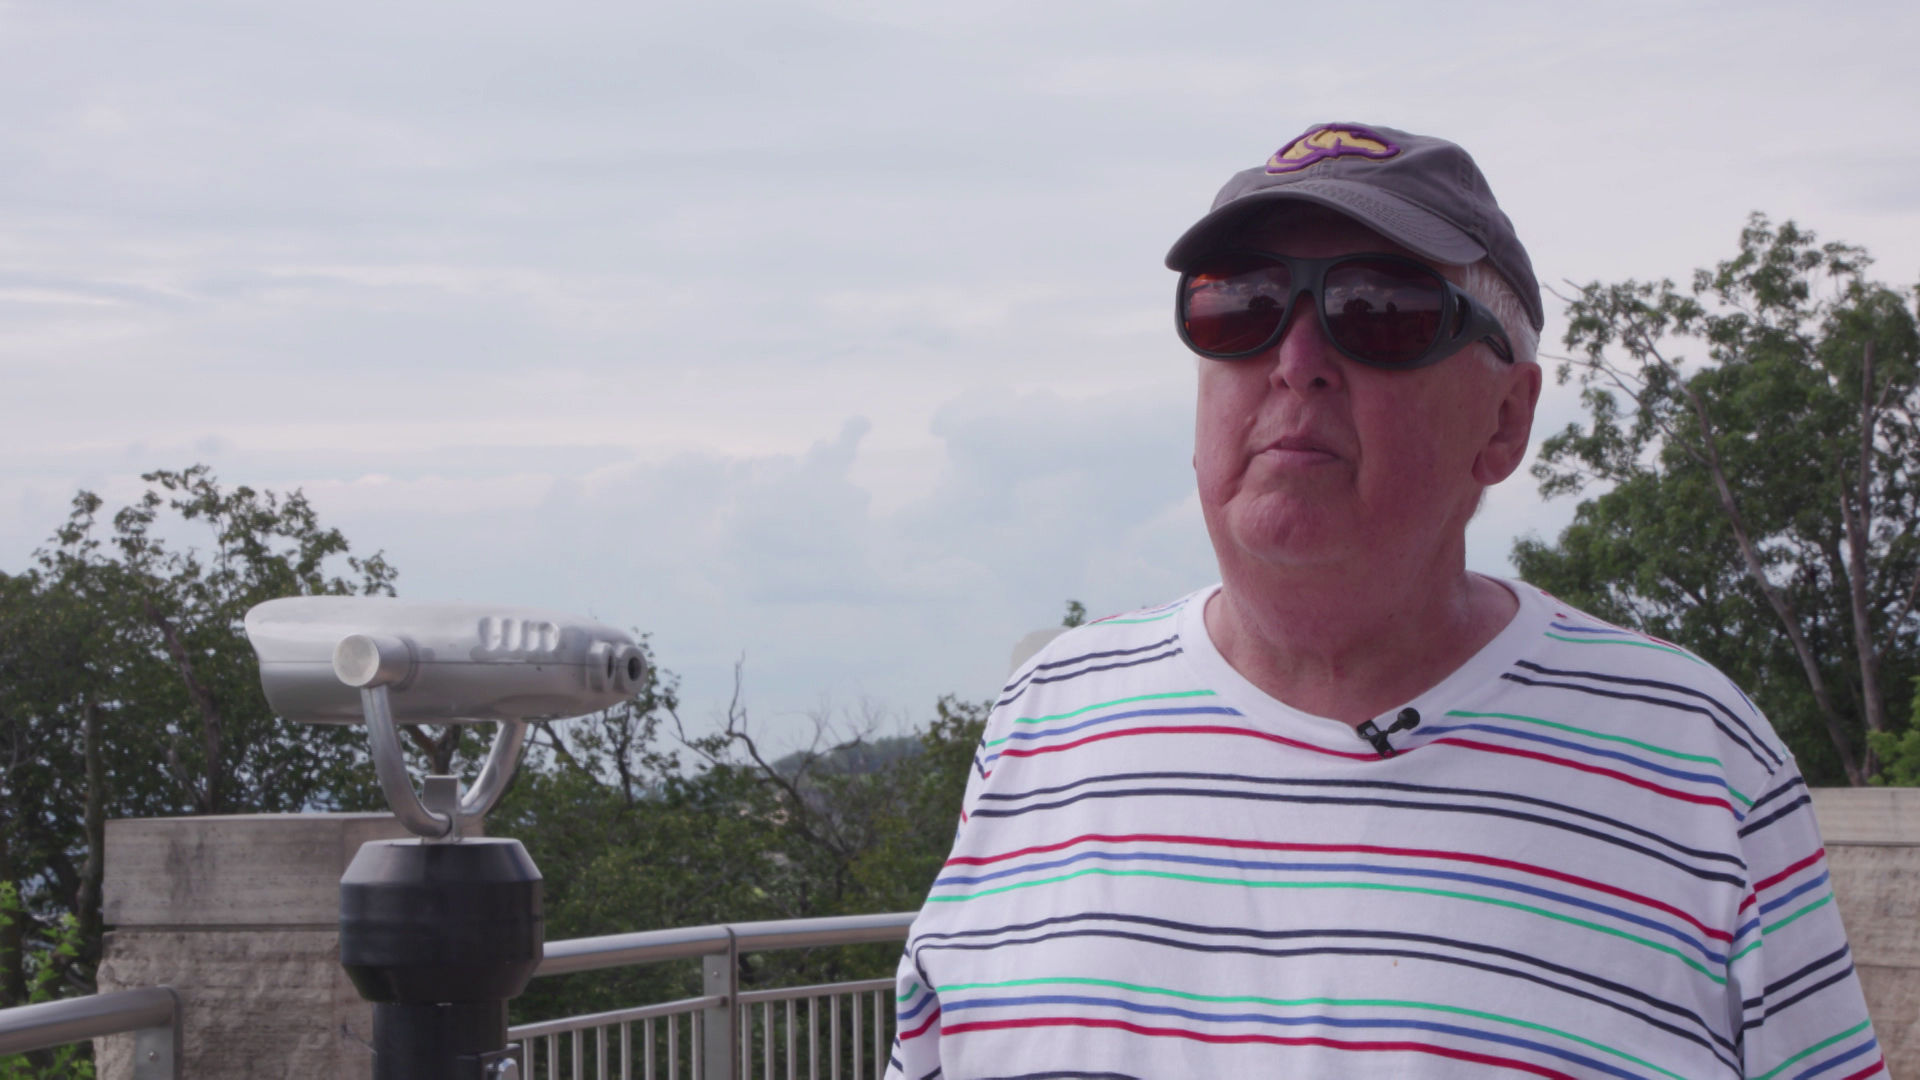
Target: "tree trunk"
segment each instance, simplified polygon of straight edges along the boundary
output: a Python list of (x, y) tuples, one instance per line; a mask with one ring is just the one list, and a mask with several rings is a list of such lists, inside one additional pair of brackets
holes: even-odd
[(220, 760), (223, 735), (223, 722), (211, 692), (198, 680), (191, 658), (172, 623), (149, 602), (144, 605), (147, 617), (160, 631), (179, 670), (189, 695), (201, 715), (204, 760), (203, 777), (199, 790), (192, 792), (198, 812), (205, 814), (219, 813), (222, 805), (223, 774)]
[(1850, 784), (1863, 787), (1867, 780), (1848, 743), (1845, 729), (1833, 704), (1815, 656), (1806, 641), (1798, 618), (1785, 594), (1767, 576), (1734, 497), (1719, 455), (1713, 427), (1703, 402), (1693, 390), (1682, 382), (1678, 385), (1690, 402), (1700, 427), (1706, 463), (1749, 574), (1780, 621), (1800, 661), (1811, 691)]
[(104, 829), (106, 818), (106, 779), (99, 744), (99, 705), (89, 700), (83, 707), (83, 748), (86, 783), (85, 793), (84, 826), (88, 846), (75, 905), (76, 917), (82, 939), (85, 959), (97, 962), (102, 924), (101, 904), (104, 873)]
[(1869, 730), (1886, 731), (1885, 700), (1880, 688), (1878, 651), (1873, 633), (1868, 586), (1868, 563), (1872, 521), (1871, 486), (1874, 431), (1876, 416), (1873, 388), (1874, 349), (1870, 341), (1863, 350), (1859, 462), (1856, 493), (1850, 503), (1843, 490), (1841, 508), (1848, 546), (1848, 577), (1854, 641), (1860, 670), (1865, 719)]
[(405, 730), (417, 748), (429, 758), (429, 773), (435, 775), (449, 775), (452, 770), (452, 761), (459, 744), (461, 733), (461, 725), (440, 725), (438, 737), (429, 736), (423, 725), (406, 725)]

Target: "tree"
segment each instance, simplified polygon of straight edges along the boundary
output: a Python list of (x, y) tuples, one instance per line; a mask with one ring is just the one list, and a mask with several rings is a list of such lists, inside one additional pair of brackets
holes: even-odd
[(919, 752), (915, 759), (895, 766), (900, 778), (894, 812), (881, 820), (870, 847), (856, 859), (853, 870), (862, 908), (878, 911), (917, 909), (924, 901), (934, 880), (950, 854), (973, 761), (981, 743), (992, 701), (968, 702), (947, 694), (936, 703), (935, 716), (917, 737)]
[(1738, 255), (1696, 275), (1688, 293), (1667, 282), (1587, 283), (1571, 299), (1560, 381), (1578, 376), (1588, 419), (1544, 440), (1534, 471), (1545, 497), (1576, 493), (1595, 481), (1608, 489), (1583, 503), (1555, 545), (1523, 538), (1512, 555), (1522, 576), (1595, 613), (1687, 646), (1751, 689), (1814, 780), (1864, 784), (1880, 767), (1866, 735), (1902, 729), (1917, 669), (1915, 601), (1920, 579), (1920, 408), (1915, 376), (1920, 347), (1910, 296), (1868, 279), (1865, 251), (1756, 214), (1742, 230)]
[[(1872, 779), (1874, 783), (1895, 786), (1920, 786), (1920, 692), (1914, 698), (1910, 725), (1906, 731), (1897, 735), (1890, 732), (1869, 732), (1868, 737), (1870, 745), (1883, 764), (1883, 771)], [(1920, 688), (1920, 681), (1916, 681), (1916, 688)]]
[[(103, 833), (106, 818), (370, 806), (374, 794), (364, 768), (363, 737), (353, 729), (283, 724), (269, 710), (240, 620), (256, 602), (293, 594), (390, 593), (393, 571), (379, 555), (356, 560), (338, 530), (322, 528), (303, 495), (223, 488), (206, 468), (148, 474), (149, 491), (101, 528), (102, 499), (84, 490), (75, 497), (70, 516), (24, 575), (0, 575), (0, 887), (11, 887), (19, 902), (0, 932), (0, 1006), (27, 1000), (30, 971), (84, 993), (99, 953)], [(71, 915), (80, 945), (64, 954), (54, 948), (63, 919)], [(203, 528), (206, 547), (179, 547), (161, 537)], [(328, 572), (343, 561), (348, 577)]]
[[(0, 574), (0, 1007), (89, 990), (100, 947), (100, 855), (105, 818), (380, 807), (359, 729), (281, 723), (267, 706), (241, 620), (251, 605), (285, 595), (391, 593), (395, 572), (379, 555), (356, 560), (340, 532), (323, 527), (303, 495), (222, 486), (204, 467), (147, 474), (150, 491), (102, 524), (103, 500), (81, 491), (67, 521), (24, 574)], [(487, 823), (491, 834), (520, 837), (544, 873), (550, 939), (704, 923), (896, 910), (919, 905), (946, 855), (987, 706), (942, 698), (928, 727), (881, 740), (865, 730), (771, 762), (748, 733), (743, 700), (737, 695), (725, 732), (691, 739), (678, 726), (675, 679), (656, 665), (643, 636), (649, 681), (630, 702), (588, 718), (537, 725), (519, 776)], [(697, 992), (698, 971), (686, 963), (536, 981), (515, 1013), (545, 1018)], [(741, 973), (748, 986), (886, 975), (893, 967), (895, 945), (748, 956)], [(472, 773), (485, 751), (478, 733), (456, 725), (412, 738), (413, 766)], [(65, 1064), (0, 1059), (0, 1077), (23, 1075)]]
[[(632, 703), (591, 717), (540, 727), (519, 778), (487, 823), (491, 834), (520, 837), (543, 872), (549, 940), (717, 922), (895, 911), (919, 906), (948, 853), (970, 764), (983, 729), (986, 706), (943, 697), (929, 726), (904, 737), (873, 740), (870, 731), (771, 760), (749, 731), (742, 697), (736, 694), (722, 732), (689, 738), (679, 723), (674, 682), (650, 664), (649, 683)], [(683, 962), (537, 981), (513, 1004), (515, 1018), (529, 1020), (603, 1010), (700, 992), (697, 965)], [(876, 977), (891, 973), (899, 949), (885, 944), (743, 956), (741, 978), (747, 987)], [(665, 746), (669, 723), (689, 757)]]

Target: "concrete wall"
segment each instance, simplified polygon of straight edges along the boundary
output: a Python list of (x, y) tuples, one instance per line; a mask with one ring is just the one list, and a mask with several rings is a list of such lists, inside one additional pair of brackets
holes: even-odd
[[(195, 1080), (363, 1080), (371, 1075), (371, 1007), (360, 1000), (338, 964), (338, 881), (363, 842), (407, 835), (390, 814), (304, 814), (109, 821), (107, 828), (104, 918), (110, 927), (98, 980), (101, 991), (164, 984), (176, 988), (184, 1004), (184, 1075)], [(131, 1080), (131, 1035), (95, 1041), (100, 1080)]]
[(1813, 790), (1814, 808), (1826, 847), (1833, 887), (1878, 1038), (1883, 1046), (1891, 1076), (1900, 1080), (1920, 1079), (1920, 788), (1830, 788)]

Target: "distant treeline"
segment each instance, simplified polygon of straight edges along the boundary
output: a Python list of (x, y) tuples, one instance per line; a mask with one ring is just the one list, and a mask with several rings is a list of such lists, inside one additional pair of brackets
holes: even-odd
[[(89, 992), (100, 956), (104, 821), (112, 817), (382, 809), (360, 729), (283, 723), (268, 709), (241, 619), (252, 605), (278, 596), (393, 593), (396, 571), (380, 556), (356, 557), (339, 531), (323, 527), (303, 495), (223, 486), (207, 468), (147, 474), (148, 493), (104, 520), (102, 499), (83, 491), (30, 569), (0, 576), (0, 1007)], [(815, 749), (767, 760), (737, 699), (724, 730), (698, 739), (682, 734), (672, 675), (653, 667), (643, 694), (606, 714), (537, 726), (520, 776), (489, 820), (489, 832), (521, 838), (545, 875), (550, 939), (713, 922), (896, 910), (918, 906), (949, 846), (984, 706), (943, 698), (925, 725), (906, 734), (833, 740), (823, 722)], [(686, 964), (541, 981), (516, 1006), (516, 1020), (633, 1003), (694, 991), (696, 976)], [(749, 984), (803, 974), (828, 979), (890, 973), (896, 946), (749, 957), (742, 975)], [(484, 751), (484, 729), (408, 728), (415, 770), (474, 772)], [(82, 1076), (85, 1048), (68, 1054), (0, 1061), (0, 1077)], [(191, 534), (188, 547), (162, 538)]]

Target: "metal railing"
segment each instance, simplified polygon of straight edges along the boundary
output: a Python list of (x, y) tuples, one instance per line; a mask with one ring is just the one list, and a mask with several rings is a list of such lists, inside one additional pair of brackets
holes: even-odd
[(892, 1045), (892, 978), (741, 992), (738, 983), (739, 955), (750, 952), (905, 940), (915, 912), (889, 914), (717, 925), (548, 942), (536, 976), (548, 976), (698, 957), (702, 959), (703, 995), (665, 1003), (521, 1025), (510, 1029), (509, 1038), (524, 1045), (528, 1080), (843, 1080), (880, 1080)]
[[(904, 940), (915, 913), (744, 923), (634, 933), (547, 943), (537, 976), (550, 976), (698, 957), (703, 960), (703, 995), (676, 1001), (516, 1026), (508, 1036), (526, 1047), (527, 1077), (542, 1080), (764, 1080), (880, 1080), (892, 1041), (891, 978), (742, 992), (737, 983), (741, 953)], [(54, 1048), (109, 1035), (134, 1034), (133, 1080), (182, 1080), (181, 1006), (176, 991), (164, 986), (106, 993), (0, 1010), (0, 1056)]]
[(181, 1080), (181, 1010), (178, 995), (169, 987), (162, 986), (92, 995), (0, 1010), (0, 1056), (59, 1047), (109, 1035), (132, 1033), (134, 1037), (133, 1080)]

